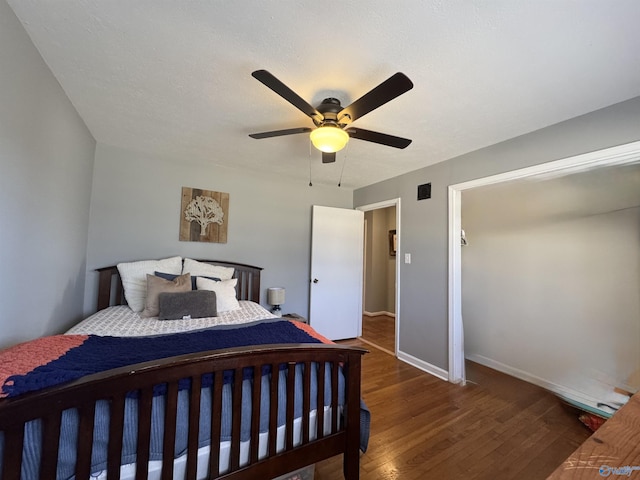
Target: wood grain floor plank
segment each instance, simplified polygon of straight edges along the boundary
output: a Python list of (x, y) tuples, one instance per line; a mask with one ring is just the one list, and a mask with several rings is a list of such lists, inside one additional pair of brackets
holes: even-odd
[[(361, 456), (360, 478), (364, 480), (474, 479), (478, 480), (513, 479), (536, 480), (545, 478), (591, 434), (578, 420), (574, 412), (566, 410), (554, 395), (535, 386), (476, 364), (468, 363), (468, 377), (472, 382), (463, 387), (445, 382), (402, 362), (385, 352), (356, 340), (347, 341), (371, 350), (363, 359), (362, 395), (372, 413), (371, 437), (368, 451)], [(315, 480), (342, 479), (342, 457), (334, 457), (316, 465)]]
[(395, 352), (395, 317), (384, 315), (379, 315), (373, 316), (363, 315), (362, 320), (363, 331), (362, 332), (362, 338), (366, 341), (372, 344), (380, 347), (393, 353)]

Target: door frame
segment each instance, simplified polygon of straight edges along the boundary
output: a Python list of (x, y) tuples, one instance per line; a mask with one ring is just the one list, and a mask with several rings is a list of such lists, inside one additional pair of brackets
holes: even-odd
[(449, 346), (449, 355), (448, 380), (453, 383), (465, 383), (463, 322), (462, 313), (462, 263), (460, 234), (462, 227), (461, 216), (462, 192), (471, 189), (536, 176), (540, 178), (560, 176), (601, 167), (628, 164), (640, 161), (640, 141), (630, 143), (545, 163), (448, 186), (448, 223), (449, 227), (448, 238), (449, 295), (448, 302)]
[[(395, 291), (394, 300), (395, 304), (395, 330), (394, 353), (397, 357), (399, 349), (400, 304), (399, 300), (400, 296), (400, 272), (401, 244), (402, 240), (401, 229), (401, 198), (394, 198), (387, 200), (356, 207), (356, 209), (364, 212), (368, 211), (381, 209), (395, 206), (396, 210), (396, 217), (395, 221), (396, 225), (397, 241), (396, 248)], [(359, 331), (362, 335), (362, 324)], [(364, 295), (364, 280), (363, 282), (363, 297)], [(366, 247), (363, 244), (363, 249)]]

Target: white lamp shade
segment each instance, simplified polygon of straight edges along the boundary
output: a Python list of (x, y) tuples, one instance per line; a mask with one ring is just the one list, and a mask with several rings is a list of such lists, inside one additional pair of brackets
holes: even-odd
[(349, 140), (349, 136), (347, 132), (336, 126), (326, 125), (313, 130), (310, 134), (310, 138), (313, 145), (318, 149), (324, 152), (329, 153), (337, 152), (345, 147)]
[(276, 306), (277, 305), (281, 305), (285, 303), (285, 289), (281, 287), (272, 287), (268, 289), (268, 304)]

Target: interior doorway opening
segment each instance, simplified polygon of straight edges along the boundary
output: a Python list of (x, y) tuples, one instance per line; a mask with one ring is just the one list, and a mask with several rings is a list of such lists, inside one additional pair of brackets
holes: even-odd
[(398, 350), (399, 313), (398, 309), (399, 287), (398, 280), (399, 276), (400, 228), (399, 198), (357, 208), (365, 212), (363, 255), (363, 311), (361, 340), (395, 356)]
[(465, 383), (465, 361), (461, 286), (462, 281), (461, 260), (461, 232), (462, 228), (461, 217), (462, 192), (471, 189), (527, 178), (550, 178), (561, 175), (594, 169), (606, 166), (624, 165), (637, 162), (640, 157), (640, 141), (628, 144), (563, 159), (454, 185), (449, 186), (449, 369), (448, 376), (451, 383)]

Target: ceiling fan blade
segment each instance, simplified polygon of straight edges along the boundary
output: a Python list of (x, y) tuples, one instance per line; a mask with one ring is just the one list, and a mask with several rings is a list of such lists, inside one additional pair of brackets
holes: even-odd
[(407, 147), (412, 141), (412, 140), (387, 134), (372, 131), (358, 128), (349, 128), (345, 130), (351, 138), (372, 142), (396, 148), (403, 149)]
[(334, 152), (329, 153), (327, 152), (322, 152), (322, 163), (332, 163), (336, 161), (336, 153)]
[(353, 122), (357, 119), (413, 88), (413, 84), (407, 76), (400, 72), (398, 72), (382, 83), (343, 109), (337, 116), (339, 123), (345, 115), (348, 115)]
[(279, 95), (308, 116), (320, 122), (323, 120), (323, 115), (319, 113), (316, 109), (303, 99), (297, 94), (269, 72), (265, 70), (257, 70), (252, 72), (252, 76)]
[(260, 139), (280, 136), (310, 132), (313, 129), (306, 127), (299, 127), (301, 128), (296, 128), (265, 132), (252, 134), (249, 134), (250, 137), (256, 139)]

